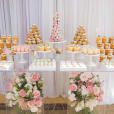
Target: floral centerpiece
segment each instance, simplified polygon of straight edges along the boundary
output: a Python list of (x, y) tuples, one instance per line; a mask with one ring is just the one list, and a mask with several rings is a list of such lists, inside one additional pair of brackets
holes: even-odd
[(18, 104), (21, 109), (21, 110), (26, 111), (31, 111), (33, 113), (38, 113), (36, 112), (40, 113), (41, 111), (43, 93), (42, 92), (43, 83), (39, 74), (35, 73), (20, 73), (16, 74), (16, 75), (13, 80), (13, 83), (10, 83), (9, 86), (9, 92), (6, 96), (6, 97), (8, 100), (8, 106), (12, 107), (13, 106)]
[(70, 89), (68, 94), (69, 94), (70, 105), (73, 107), (75, 107), (76, 114), (92, 114), (94, 113), (93, 110), (94, 107), (97, 106), (98, 103), (102, 102), (103, 98), (102, 97), (104, 93), (102, 89), (102, 83), (99, 79), (99, 76), (92, 73), (90, 74), (86, 74), (83, 72), (77, 73), (79, 72), (73, 72), (71, 75), (69, 81), (70, 79)]

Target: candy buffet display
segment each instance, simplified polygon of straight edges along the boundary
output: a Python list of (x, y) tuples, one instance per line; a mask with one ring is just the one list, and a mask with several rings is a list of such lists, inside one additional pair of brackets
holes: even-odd
[(100, 50), (98, 48), (92, 47), (83, 47), (82, 49), (82, 53), (88, 55), (96, 55), (100, 54)]
[(89, 42), (87, 36), (86, 35), (86, 31), (84, 27), (83, 26), (79, 26), (73, 40), (71, 43), (73, 44), (84, 45), (88, 45)]
[(42, 44), (37, 46), (37, 51), (50, 51), (51, 49), (50, 45), (48, 44)]
[(50, 42), (62, 42), (63, 40), (61, 27), (60, 22), (60, 15), (57, 11), (56, 14), (54, 18), (53, 19), (53, 27), (51, 33), (49, 41), (50, 39)]
[(81, 47), (78, 45), (68, 44), (67, 46), (66, 44), (66, 49), (67, 51), (76, 52), (80, 52), (81, 51)]
[(61, 61), (60, 66), (60, 71), (72, 71), (76, 70), (81, 71), (86, 71), (87, 70), (87, 66), (83, 63), (79, 63), (75, 61)]
[(37, 59), (33, 61), (29, 68), (30, 71), (56, 71), (56, 61), (53, 59)]
[(104, 92), (102, 88), (103, 83), (104, 82), (100, 81), (100, 76), (96, 74), (92, 73), (76, 72), (74, 72), (70, 74), (69, 83), (70, 83), (68, 95), (69, 95), (68, 99), (69, 98), (70, 103), (69, 103), (71, 107), (74, 107), (76, 113), (83, 114), (94, 114), (94, 113), (93, 109), (103, 101), (103, 96)]
[(106, 36), (100, 37), (102, 36), (98, 36), (96, 39), (97, 46), (100, 50), (100, 62), (103, 62), (105, 60), (111, 61), (112, 59), (113, 54), (114, 56), (114, 37), (111, 37), (107, 38)]
[[(14, 107), (12, 106), (18, 105), (18, 107), (22, 110), (17, 114), (22, 114), (20, 113), (27, 114), (25, 113), (23, 112), (29, 111), (33, 113), (39, 113), (41, 112), (41, 108), (43, 103), (43, 82), (39, 74), (37, 73), (25, 73), (21, 72), (23, 73), (16, 73), (12, 82), (13, 83), (9, 83), (8, 90), (9, 91), (6, 96), (6, 97), (8, 101), (8, 106), (10, 107)], [(30, 113), (26, 113), (28, 114)]]
[(29, 32), (26, 38), (25, 43), (29, 45), (34, 44), (42, 44), (43, 42), (42, 38), (40, 34), (40, 32), (37, 26), (38, 25), (32, 25), (32, 27), (31, 27)]
[(19, 40), (18, 36), (14, 35), (16, 36), (13, 37), (9, 35), (10, 36), (4, 37), (6, 36), (1, 36), (0, 43), (0, 48), (4, 49), (5, 48), (9, 48), (9, 49), (14, 46), (17, 46), (19, 42)]

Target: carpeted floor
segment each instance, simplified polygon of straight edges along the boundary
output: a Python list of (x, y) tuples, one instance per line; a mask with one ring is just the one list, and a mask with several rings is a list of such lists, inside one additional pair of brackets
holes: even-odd
[[(43, 113), (41, 114), (77, 114), (73, 111), (75, 110), (73, 109), (68, 106), (67, 105), (68, 100), (64, 98), (60, 97), (56, 98), (45, 98), (44, 100), (44, 104)], [(104, 105), (100, 106), (97, 106), (94, 110), (95, 114), (114, 114), (114, 105)], [(16, 111), (16, 109), (14, 108), (8, 108), (3, 106), (5, 105), (0, 105), (0, 114), (17, 114)], [(3, 95), (0, 95), (0, 103), (6, 103), (6, 99), (5, 98)]]

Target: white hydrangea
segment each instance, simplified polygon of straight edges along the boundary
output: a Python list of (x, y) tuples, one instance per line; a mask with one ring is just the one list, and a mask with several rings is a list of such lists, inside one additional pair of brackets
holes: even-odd
[(13, 94), (9, 92), (6, 96), (7, 99), (12, 99), (13, 95)]
[(18, 83), (18, 85), (20, 88), (22, 84), (20, 83)]
[(13, 101), (10, 100), (8, 106), (11, 107), (13, 106)]
[(30, 91), (31, 89), (32, 91), (32, 86), (29, 82), (29, 84), (26, 84), (25, 87), (28, 87)]
[(31, 109), (31, 112), (38, 112), (38, 108), (36, 106), (32, 106), (34, 107), (31, 107), (30, 111)]
[(27, 93), (28, 96), (32, 91), (33, 90), (29, 90)]
[(85, 89), (81, 91), (83, 96), (88, 95), (88, 93), (87, 89)]

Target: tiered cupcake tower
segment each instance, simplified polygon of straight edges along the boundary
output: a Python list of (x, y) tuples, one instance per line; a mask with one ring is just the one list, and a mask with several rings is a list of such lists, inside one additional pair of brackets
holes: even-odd
[(50, 37), (50, 42), (62, 42), (63, 41), (62, 32), (60, 24), (60, 15), (57, 11), (56, 14), (54, 18), (53, 19), (53, 26), (52, 31)]
[(86, 35), (86, 31), (84, 27), (83, 26), (79, 26), (73, 40), (71, 43), (73, 44), (84, 45), (88, 45), (89, 41), (88, 43), (88, 39)]
[(36, 25), (32, 25), (32, 27), (31, 27), (29, 32), (26, 38), (25, 43), (29, 45), (34, 44), (42, 44), (43, 42), (42, 38), (40, 34), (40, 32), (37, 26)]
[(0, 51), (1, 59), (0, 60), (5, 60), (3, 61), (7, 60), (7, 56), (10, 52), (11, 54), (11, 51), (12, 47), (17, 46), (19, 42), (19, 40), (18, 36), (15, 35), (12, 39), (12, 36), (8, 35), (10, 36), (4, 37), (6, 36), (1, 36), (0, 43)]
[(106, 36), (100, 37), (102, 36), (98, 36), (96, 40), (97, 46), (100, 50), (100, 60), (98, 61), (103, 62), (105, 62), (109, 64), (111, 63), (112, 64), (111, 60), (112, 60), (113, 55), (114, 57), (114, 37), (111, 37), (107, 38)]

